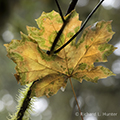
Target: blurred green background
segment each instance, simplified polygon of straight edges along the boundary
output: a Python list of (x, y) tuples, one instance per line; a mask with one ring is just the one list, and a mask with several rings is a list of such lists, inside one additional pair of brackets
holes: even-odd
[[(101, 80), (96, 84), (89, 82), (83, 81), (82, 85), (77, 80), (72, 80), (78, 100), (81, 109), (83, 114), (84, 120), (120, 120), (120, 0), (106, 0), (102, 5), (92, 17), (88, 23), (87, 26), (97, 21), (104, 20), (113, 20), (112, 25), (113, 29), (116, 33), (110, 43), (119, 48), (113, 54), (108, 57), (108, 63), (101, 63), (102, 65), (107, 67), (113, 71), (117, 75), (115, 76), (109, 77), (103, 80)], [(34, 19), (39, 17), (43, 11), (48, 12), (52, 10), (58, 11), (57, 7), (54, 0), (0, 0), (0, 120), (6, 120), (8, 116), (8, 113), (15, 113), (17, 103), (16, 98), (16, 93), (18, 96), (18, 89), (23, 88), (20, 84), (18, 84), (14, 76), (15, 70), (15, 64), (6, 56), (7, 52), (3, 44), (8, 43), (13, 39), (20, 39), (20, 31), (27, 34), (25, 25), (38, 27)], [(78, 109), (76, 105), (72, 90), (69, 81), (65, 92), (60, 91), (49, 99), (44, 96), (40, 98), (36, 98), (36, 100), (33, 105), (35, 113), (31, 112), (31, 120), (79, 120), (81, 119), (79, 115)], [(94, 7), (100, 0), (78, 0), (78, 3), (76, 7), (77, 12), (80, 14), (80, 20), (84, 21), (87, 16)], [(62, 9), (63, 13), (65, 14), (67, 9), (69, 5), (70, 0), (58, 0)]]

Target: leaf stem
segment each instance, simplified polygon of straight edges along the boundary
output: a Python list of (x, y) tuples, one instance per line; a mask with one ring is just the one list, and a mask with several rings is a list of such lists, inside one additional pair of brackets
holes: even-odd
[(66, 15), (65, 16), (69, 14), (75, 7), (77, 3), (78, 0), (72, 0), (67, 11)]
[(57, 53), (61, 50), (67, 45), (76, 37), (77, 37), (77, 36), (83, 29), (91, 17), (99, 7), (102, 3), (104, 0), (100, 0), (100, 1), (96, 6), (91, 12), (86, 19), (82, 25), (79, 31), (68, 41), (61, 47), (57, 50), (53, 52), (56, 53)]
[(73, 93), (76, 101), (76, 103), (78, 107), (79, 112), (82, 120), (84, 120), (82, 115), (81, 112), (79, 104), (77, 99), (76, 94), (74, 90), (73, 85), (70, 77), (69, 79)]

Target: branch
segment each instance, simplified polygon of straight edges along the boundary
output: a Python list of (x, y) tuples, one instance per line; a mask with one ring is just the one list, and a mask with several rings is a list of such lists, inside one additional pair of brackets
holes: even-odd
[(73, 9), (74, 11), (74, 9), (76, 5), (78, 0), (72, 0), (72, 2), (70, 4), (66, 14), (67, 16)]
[[(57, 34), (57, 35), (54, 41), (50, 50), (51, 51), (47, 51), (48, 56), (49, 55), (52, 55), (54, 53), (54, 49), (63, 31), (65, 27), (68, 22), (69, 16), (67, 20), (64, 20), (64, 18), (59, 4), (57, 0), (55, 0), (56, 3), (59, 10), (59, 12), (63, 22), (63, 25)], [(70, 5), (66, 14), (66, 15), (70, 13), (75, 7), (76, 4), (78, 0), (73, 0)]]
[(54, 49), (63, 31), (66, 26), (69, 22), (69, 18), (70, 19), (72, 14), (70, 14), (67, 18), (63, 24), (61, 28), (57, 34), (57, 36), (56, 36), (51, 48), (49, 52), (48, 50), (47, 53), (48, 55), (52, 55), (54, 53)]
[(101, 0), (92, 11), (88, 16), (82, 25), (79, 31), (68, 41), (61, 47), (57, 50), (55, 51), (53, 52), (56, 53), (57, 53), (61, 50), (73, 40), (83, 29), (91, 17), (99, 7), (102, 3), (104, 0)]
[(62, 12), (62, 11), (59, 4), (57, 0), (55, 0), (56, 3), (59, 10), (59, 12), (63, 22), (65, 22)]

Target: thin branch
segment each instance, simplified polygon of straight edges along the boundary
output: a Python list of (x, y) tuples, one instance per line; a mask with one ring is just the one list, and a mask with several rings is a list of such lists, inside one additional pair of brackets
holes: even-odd
[(57, 0), (55, 0), (56, 3), (59, 10), (59, 12), (63, 22), (65, 22), (62, 12), (62, 11), (59, 4)]
[(76, 103), (78, 107), (79, 112), (82, 120), (83, 120), (83, 116), (82, 116), (79, 104), (75, 93), (71, 79), (70, 77), (69, 79), (73, 93), (76, 101)]
[(76, 5), (78, 0), (72, 0), (72, 2), (70, 4), (66, 14), (67, 16), (73, 9), (74, 11), (74, 9)]
[[(51, 51), (47, 51), (48, 56), (49, 55), (52, 55), (54, 53), (54, 49), (63, 31), (65, 27), (68, 22), (67, 22), (69, 18), (69, 16), (67, 20), (64, 20), (64, 18), (59, 4), (57, 0), (55, 0), (56, 3), (59, 10), (59, 12), (63, 22), (63, 25), (57, 34), (57, 35), (54, 41), (50, 50)], [(78, 0), (73, 0), (70, 5), (68, 11), (66, 15), (70, 13), (74, 8)]]
[(87, 23), (88, 21), (95, 12), (97, 10), (104, 0), (101, 0), (92, 11), (88, 16), (82, 25), (79, 31), (67, 42), (61, 47), (57, 50), (53, 52), (56, 53), (57, 53), (61, 50), (73, 40), (83, 29)]
[(54, 41), (50, 50), (51, 51), (47, 51), (48, 56), (49, 55), (52, 55), (54, 53), (54, 49), (63, 31), (66, 26), (69, 22), (69, 20), (72, 14), (70, 14), (67, 18), (63, 24), (61, 28), (57, 34), (57, 35)]
[(60, 15), (63, 22), (63, 24), (61, 28), (57, 34), (57, 35), (54, 41), (50, 50), (51, 51), (47, 51), (48, 56), (49, 55), (52, 55), (54, 53), (54, 49), (63, 31), (65, 27), (67, 22), (66, 23), (66, 19), (65, 21), (64, 18), (59, 4), (57, 0), (55, 0), (56, 3), (59, 10)]
[(50, 50), (51, 51), (47, 51), (48, 56), (49, 55), (52, 55), (54, 53), (54, 49), (63, 31), (65, 27), (67, 22), (64, 22), (63, 26), (61, 28), (57, 34), (57, 35), (54, 41)]

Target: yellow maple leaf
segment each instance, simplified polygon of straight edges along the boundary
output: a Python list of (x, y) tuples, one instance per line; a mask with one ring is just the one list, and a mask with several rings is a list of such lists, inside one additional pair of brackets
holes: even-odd
[[(27, 27), (28, 35), (21, 33), (21, 40), (12, 40), (10, 44), (5, 44), (8, 54), (8, 57), (12, 59), (17, 65), (16, 68), (16, 72), (15, 76), (18, 82), (19, 82), (23, 85), (36, 81), (31, 89), (32, 91), (31, 96), (35, 96), (39, 97), (45, 95), (48, 97), (57, 93), (57, 92), (61, 87), (65, 88), (67, 83), (67, 79), (71, 77), (76, 79), (81, 82), (84, 79), (88, 81), (95, 82), (99, 81), (97, 79), (105, 78), (109, 76), (114, 75), (109, 69), (102, 66), (95, 67), (94, 64), (96, 62), (107, 62), (107, 56), (111, 54), (116, 48), (112, 45), (108, 44), (108, 42), (112, 37), (114, 33), (111, 27), (111, 21), (105, 22), (107, 21), (101, 21), (96, 23), (92, 26), (87, 27), (84, 31), (82, 35), (77, 44), (75, 43), (75, 39), (69, 44), (65, 47), (59, 52), (57, 54), (51, 55), (46, 54), (46, 50), (50, 50), (51, 47), (57, 34), (61, 28), (63, 24), (63, 22), (60, 16), (57, 12), (53, 11), (49, 13), (43, 12), (41, 16), (36, 20), (38, 25), (40, 29), (33, 27)], [(69, 17), (69, 20), (64, 29), (60, 37), (58, 42), (55, 47), (55, 51), (59, 48), (65, 43), (79, 30), (81, 23), (79, 20), (78, 14), (74, 11), (70, 12), (72, 13), (63, 18), (66, 19)]]

